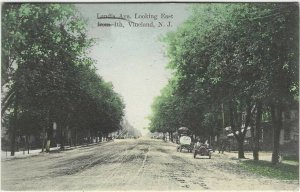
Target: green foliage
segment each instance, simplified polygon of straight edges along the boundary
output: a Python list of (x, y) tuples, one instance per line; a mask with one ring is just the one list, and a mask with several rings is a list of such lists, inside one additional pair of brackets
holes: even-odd
[[(158, 126), (159, 122), (163, 122), (172, 130), (182, 125), (189, 127), (198, 134), (216, 134), (216, 130), (222, 126), (220, 118), (220, 105), (224, 103), (225, 113), (225, 126), (229, 125), (241, 132), (242, 128), (242, 113), (251, 108), (258, 101), (268, 105), (272, 103), (280, 103), (284, 105), (291, 103), (298, 94), (298, 77), (299, 39), (298, 23), (299, 16), (298, 5), (294, 3), (285, 4), (277, 3), (249, 3), (211, 4), (198, 4), (191, 7), (192, 13), (189, 19), (178, 28), (176, 32), (169, 33), (163, 40), (167, 45), (167, 53), (170, 60), (168, 67), (173, 73), (173, 79), (177, 80), (173, 87), (169, 83), (166, 87), (172, 87), (172, 95), (163, 96), (164, 93), (154, 101), (151, 130)], [(166, 117), (163, 106), (172, 103), (171, 100), (175, 101), (180, 106), (176, 111), (170, 106), (173, 118)], [(242, 135), (239, 140), (243, 141)]]
[(255, 174), (271, 178), (279, 179), (284, 180), (299, 180), (299, 165), (291, 165), (283, 163), (278, 164), (274, 165), (267, 161), (259, 161), (247, 160), (241, 162), (240, 167), (246, 170)]
[(176, 131), (175, 128), (174, 124), (180, 123), (181, 120), (180, 120), (176, 114), (178, 112), (180, 105), (180, 101), (178, 100), (174, 100), (177, 98), (173, 96), (173, 94), (172, 85), (176, 83), (175, 81), (171, 82), (170, 80), (169, 86), (165, 87), (161, 92), (161, 96), (155, 98), (152, 107), (153, 114), (150, 117), (150, 131), (152, 132), (156, 131), (163, 132)]
[(108, 133), (117, 130), (124, 114), (124, 110), (125, 106), (120, 96), (113, 90), (113, 86), (109, 83), (105, 82), (97, 73), (96, 69), (93, 65), (94, 61), (87, 56), (88, 50), (92, 45), (94, 40), (86, 37), (85, 23), (73, 5), (65, 4), (11, 4), (7, 3), (3, 5), (2, 16), (2, 58), (2, 84), (8, 90), (6, 98), (2, 100), (2, 111), (7, 111), (7, 115), (11, 115), (8, 111), (13, 108), (13, 102), (9, 102), (14, 100), (17, 106), (18, 117), (17, 120), (22, 133), (42, 132), (42, 128), (52, 129), (51, 124), (55, 121), (62, 130), (68, 126), (79, 128), (84, 131), (92, 131), (94, 136), (99, 132)]

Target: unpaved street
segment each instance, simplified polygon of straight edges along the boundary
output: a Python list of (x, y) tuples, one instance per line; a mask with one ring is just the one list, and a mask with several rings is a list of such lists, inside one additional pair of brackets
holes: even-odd
[(205, 189), (218, 190), (296, 190), (298, 186), (298, 181), (280, 181), (257, 176), (244, 172), (236, 168), (237, 161), (226, 155), (213, 154), (212, 159), (205, 158), (200, 158), (194, 159), (191, 153), (183, 152), (176, 152), (176, 144), (168, 143), (159, 140), (141, 139), (133, 140), (115, 140), (115, 141), (92, 146), (79, 148), (72, 150), (59, 153), (41, 154), (21, 159), (4, 159), (1, 166), (2, 172), (1, 182), (2, 190), (201, 190)]

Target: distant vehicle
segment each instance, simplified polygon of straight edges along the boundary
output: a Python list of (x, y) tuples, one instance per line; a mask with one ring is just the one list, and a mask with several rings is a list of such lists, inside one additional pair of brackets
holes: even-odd
[(178, 130), (178, 137), (177, 135), (179, 142), (179, 143), (177, 147), (177, 151), (178, 151), (182, 152), (182, 149), (186, 149), (188, 152), (192, 152), (193, 148), (192, 140), (190, 136), (188, 136), (189, 130), (187, 127), (180, 127)]
[(107, 141), (112, 141), (114, 139), (112, 138), (114, 137), (110, 136), (106, 138), (109, 140)]
[(195, 144), (194, 151), (194, 157), (195, 159), (197, 155), (204, 156), (208, 156), (209, 158), (210, 159), (211, 159), (211, 155), (213, 150), (209, 148), (207, 144), (202, 144), (198, 142)]
[(192, 152), (193, 148), (191, 137), (187, 136), (181, 136), (179, 140), (179, 144), (177, 148), (177, 152), (178, 151), (182, 152), (182, 149), (186, 149), (188, 152)]

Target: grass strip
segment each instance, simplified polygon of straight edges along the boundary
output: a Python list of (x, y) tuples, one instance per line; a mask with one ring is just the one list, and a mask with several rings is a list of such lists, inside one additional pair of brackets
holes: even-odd
[(282, 180), (299, 180), (299, 165), (295, 165), (280, 163), (276, 165), (274, 165), (270, 162), (261, 160), (257, 161), (251, 160), (245, 160), (240, 162), (242, 163), (240, 164), (241, 168), (245, 169), (245, 171), (248, 171), (258, 175), (265, 176), (270, 178), (274, 178)]

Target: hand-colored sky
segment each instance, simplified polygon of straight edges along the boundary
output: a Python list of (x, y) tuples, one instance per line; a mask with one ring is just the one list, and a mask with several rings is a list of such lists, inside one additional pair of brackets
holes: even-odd
[[(162, 3), (152, 4), (145, 3), (135, 4), (80, 4), (76, 5), (77, 9), (81, 12), (83, 17), (87, 19), (88, 25), (88, 35), (93, 38), (97, 38), (97, 42), (92, 49), (90, 55), (97, 62), (96, 66), (100, 75), (107, 81), (111, 81), (114, 86), (114, 90), (122, 96), (126, 106), (125, 113), (128, 120), (134, 127), (140, 130), (144, 133), (147, 132), (143, 128), (148, 126), (149, 122), (146, 117), (151, 113), (151, 105), (155, 96), (159, 95), (161, 90), (167, 83), (171, 73), (165, 68), (169, 60), (165, 55), (165, 47), (163, 43), (159, 41), (159, 37), (163, 36), (169, 31), (174, 31), (188, 16), (187, 4)], [(133, 17), (136, 13), (142, 15), (151, 14), (160, 16), (161, 13), (169, 14), (173, 14), (173, 19), (165, 21), (171, 21), (172, 27), (154, 28), (134, 28), (129, 26), (127, 21), (122, 21), (124, 28), (112, 27), (97, 27), (98, 21), (104, 22), (112, 20), (97, 20), (97, 14), (104, 15), (112, 14), (117, 16), (120, 14), (127, 14)], [(141, 22), (154, 21), (153, 19), (144, 19), (142, 20), (131, 18), (131, 20), (138, 23)], [(157, 19), (156, 21), (164, 21), (161, 19)]]

